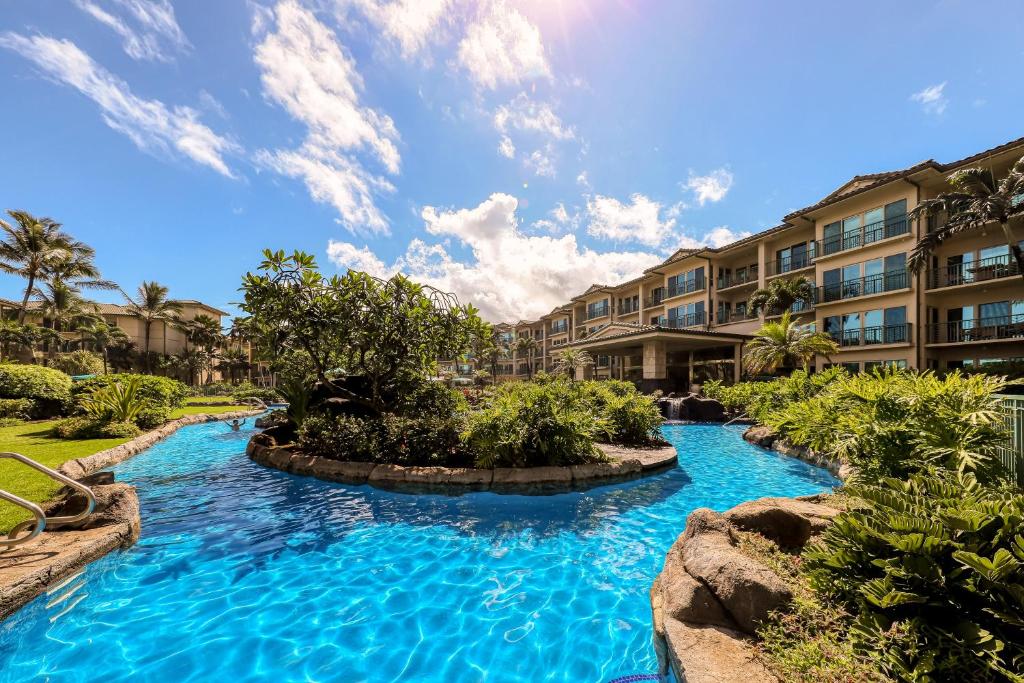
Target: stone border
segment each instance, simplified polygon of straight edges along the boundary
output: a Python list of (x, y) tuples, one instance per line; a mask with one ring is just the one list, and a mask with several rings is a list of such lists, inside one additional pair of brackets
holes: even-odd
[(126, 460), (164, 439), (183, 427), (203, 423), (229, 419), (253, 417), (262, 414), (265, 410), (254, 410), (188, 415), (172, 420), (157, 428), (145, 433), (118, 446), (104, 450), (83, 458), (67, 461), (57, 469), (61, 473), (73, 479), (78, 479)]
[(601, 449), (613, 459), (609, 462), (563, 467), (503, 468), (487, 469), (407, 466), (341, 461), (306, 455), (290, 447), (265, 446), (250, 440), (245, 452), (253, 461), (261, 465), (298, 475), (309, 476), (328, 481), (354, 485), (366, 484), (382, 489), (406, 492), (430, 492), (456, 495), (473, 491), (535, 495), (574, 491), (640, 478), (671, 467), (677, 462), (676, 449), (670, 446), (647, 449), (628, 449), (616, 446)]
[(774, 451), (783, 455), (795, 458), (827, 470), (839, 479), (844, 482), (855, 472), (854, 468), (847, 464), (825, 457), (806, 447), (795, 445), (782, 438), (768, 426), (755, 424), (743, 432), (743, 438), (750, 443), (765, 449)]

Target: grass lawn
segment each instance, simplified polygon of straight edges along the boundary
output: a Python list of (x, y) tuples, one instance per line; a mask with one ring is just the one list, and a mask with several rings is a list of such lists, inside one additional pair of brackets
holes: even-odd
[[(47, 466), (55, 469), (66, 461), (86, 456), (124, 443), (127, 439), (64, 440), (49, 436), (49, 430), (54, 421), (42, 421), (7, 427), (0, 427), (0, 451), (13, 451), (31, 458)], [(20, 463), (9, 460), (0, 460), (0, 487), (30, 501), (41, 502), (50, 498), (61, 485), (48, 477)], [(5, 533), (18, 522), (31, 517), (21, 509), (5, 501), (0, 501), (0, 533)]]
[(179, 418), (186, 415), (205, 414), (217, 414), (227, 412), (233, 412), (243, 410), (250, 410), (251, 406), (233, 404), (225, 403), (224, 405), (208, 406), (198, 406), (185, 404), (187, 405), (182, 408), (177, 409), (171, 412), (171, 419)]

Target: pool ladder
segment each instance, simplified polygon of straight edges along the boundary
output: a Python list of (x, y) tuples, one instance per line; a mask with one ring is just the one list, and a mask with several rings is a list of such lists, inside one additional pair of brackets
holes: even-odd
[(90, 488), (74, 480), (19, 453), (7, 452), (0, 452), (0, 459), (13, 459), (44, 474), (84, 495), (86, 499), (86, 506), (83, 511), (75, 515), (47, 517), (40, 506), (0, 488), (0, 498), (22, 508), (31, 514), (33, 518), (16, 525), (8, 534), (6, 538), (0, 537), (0, 553), (29, 541), (37, 536), (48, 527), (53, 528), (77, 523), (88, 517), (95, 510), (96, 500)]

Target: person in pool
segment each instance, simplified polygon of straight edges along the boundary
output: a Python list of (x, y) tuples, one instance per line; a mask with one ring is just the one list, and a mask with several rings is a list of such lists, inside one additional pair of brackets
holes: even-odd
[(245, 424), (246, 420), (240, 420), (236, 418), (229, 423), (231, 430), (236, 432), (240, 431), (241, 427)]

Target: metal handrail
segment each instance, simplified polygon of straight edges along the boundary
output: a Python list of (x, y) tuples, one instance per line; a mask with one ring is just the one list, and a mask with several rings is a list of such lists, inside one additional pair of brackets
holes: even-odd
[[(0, 491), (0, 497), (24, 508), (33, 514), (36, 522), (27, 521), (17, 525), (10, 531), (6, 540), (0, 538), (0, 544), (9, 548), (27, 542), (43, 531), (46, 526), (54, 527), (76, 523), (88, 517), (95, 510), (96, 500), (91, 489), (51, 468), (45, 466), (21, 454), (12, 452), (0, 452), (0, 459), (8, 458), (18, 461), (83, 494), (86, 499), (86, 506), (83, 511), (75, 515), (51, 517), (47, 518), (39, 506), (4, 491)], [(21, 531), (25, 529), (32, 525), (31, 531), (26, 536), (16, 536)]]

